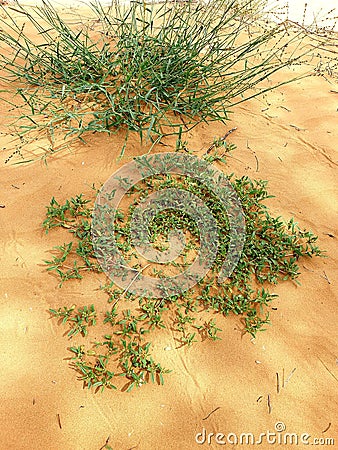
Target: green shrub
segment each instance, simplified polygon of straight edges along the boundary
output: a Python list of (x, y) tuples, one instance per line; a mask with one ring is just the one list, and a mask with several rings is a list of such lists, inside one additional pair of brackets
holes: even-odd
[[(266, 1), (211, 0), (208, 4), (189, 2), (178, 3), (167, 0), (162, 4), (158, 4), (136, 1), (124, 6), (116, 2), (106, 10), (97, 1), (90, 5), (95, 18), (76, 26), (69, 24), (47, 0), (40, 8), (28, 9), (18, 3), (3, 10), (4, 16), (1, 20), (1, 50), (0, 63), (4, 80), (17, 83), (15, 107), (21, 99), (27, 107), (14, 125), (21, 138), (19, 147), (37, 137), (33, 132), (40, 132), (49, 140), (51, 152), (56, 151), (61, 143), (56, 139), (59, 131), (68, 143), (75, 137), (83, 138), (86, 132), (113, 132), (124, 130), (127, 140), (129, 131), (138, 133), (141, 141), (145, 139), (158, 143), (165, 135), (177, 135), (189, 130), (201, 122), (226, 121), (233, 106), (274, 87), (270, 84), (258, 89), (262, 81), (280, 69), (296, 62), (309, 50), (302, 46), (304, 35), (302, 30), (292, 32), (283, 24), (266, 24), (260, 16)], [(13, 15), (14, 13), (35, 29), (36, 37), (32, 37)], [(294, 43), (298, 52), (287, 50)], [(95, 33), (91, 29), (94, 23), (96, 27)]]

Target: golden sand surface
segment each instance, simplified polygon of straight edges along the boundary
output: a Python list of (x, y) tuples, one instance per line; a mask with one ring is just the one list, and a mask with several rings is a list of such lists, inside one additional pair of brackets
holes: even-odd
[[(47, 273), (43, 261), (49, 257), (51, 248), (70, 238), (66, 233), (52, 232), (46, 237), (41, 225), (52, 195), (62, 201), (81, 192), (90, 195), (92, 183), (104, 182), (116, 169), (143, 151), (136, 140), (131, 139), (123, 159), (116, 161), (123, 142), (123, 134), (112, 137), (101, 135), (87, 136), (87, 144), (76, 144), (71, 152), (66, 150), (49, 159), (47, 166), (41, 162), (25, 165), (5, 164), (6, 150), (1, 150), (0, 167), (0, 222), (1, 226), (0, 253), (0, 363), (1, 373), (0, 396), (0, 448), (5, 450), (99, 450), (107, 442), (115, 450), (126, 450), (218, 448), (215, 433), (252, 433), (258, 438), (261, 433), (274, 432), (277, 422), (283, 422), (288, 433), (310, 434), (309, 443), (315, 438), (334, 438), (338, 444), (337, 419), (338, 415), (337, 290), (338, 245), (337, 212), (338, 85), (334, 77), (312, 76), (279, 88), (258, 99), (251, 100), (235, 107), (229, 124), (201, 124), (185, 137), (197, 156), (201, 156), (216, 138), (223, 136), (229, 128), (238, 127), (228, 140), (238, 147), (220, 167), (225, 172), (269, 181), (269, 190), (275, 197), (267, 202), (273, 213), (287, 219), (294, 217), (299, 224), (319, 235), (319, 246), (327, 251), (327, 258), (301, 259), (301, 287), (290, 281), (281, 283), (272, 290), (280, 296), (272, 304), (271, 325), (254, 339), (241, 333), (242, 325), (238, 317), (231, 315), (217, 320), (222, 340), (198, 342), (191, 347), (177, 348), (172, 331), (167, 329), (154, 334), (155, 359), (174, 371), (166, 377), (164, 386), (150, 383), (128, 393), (108, 390), (101, 394), (84, 389), (69, 366), (67, 347), (70, 343), (63, 334), (65, 330), (50, 319), (48, 309), (75, 303), (79, 305), (95, 303), (98, 312), (103, 313), (107, 310), (106, 296), (97, 289), (102, 277), (96, 275), (82, 281), (68, 282), (60, 290), (57, 279)], [(265, 442), (259, 448), (306, 448), (302, 445), (269, 444)], [(205, 429), (211, 443), (197, 444), (195, 437)], [(100, 340), (100, 329), (92, 328), (90, 341)], [(227, 443), (224, 448), (247, 449), (248, 445)], [(3, 119), (0, 132), (6, 130), (6, 112), (2, 109)], [(288, 68), (276, 77), (280, 80), (290, 76)], [(7, 140), (0, 134), (0, 150), (7, 146)], [(277, 372), (281, 384), (277, 393)]]

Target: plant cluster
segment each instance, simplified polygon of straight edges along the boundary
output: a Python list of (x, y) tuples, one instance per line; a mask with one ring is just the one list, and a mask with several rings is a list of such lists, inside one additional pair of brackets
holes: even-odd
[[(43, 224), (47, 234), (50, 229), (57, 227), (62, 227), (68, 229), (79, 240), (75, 250), (72, 242), (55, 247), (57, 254), (52, 260), (44, 262), (48, 265), (48, 271), (56, 271), (61, 279), (60, 287), (64, 281), (71, 279), (81, 279), (83, 272), (93, 270), (99, 272), (101, 267), (97, 264), (91, 239), (91, 225), (90, 221), (91, 211), (86, 205), (91, 201), (83, 199), (83, 195), (81, 194), (66, 201), (65, 205), (60, 205), (53, 196), (47, 211), (46, 218)], [(66, 264), (67, 257), (72, 252), (76, 254), (77, 258), (72, 261), (72, 267)]]
[[(39, 136), (45, 136), (49, 143), (44, 155), (53, 154), (75, 138), (83, 139), (87, 132), (124, 132), (127, 140), (130, 132), (138, 133), (140, 140), (149, 140), (153, 143), (160, 142), (163, 137), (188, 131), (201, 122), (226, 121), (234, 105), (273, 88), (271, 84), (258, 88), (261, 82), (277, 71), (298, 61), (308, 50), (302, 43), (304, 37), (301, 29), (290, 32), (284, 24), (267, 25), (257, 12), (264, 9), (264, 0), (213, 0), (209, 2), (172, 2), (168, 0), (161, 4), (133, 1), (125, 6), (116, 1), (109, 9), (103, 8), (97, 0), (90, 4), (94, 18), (75, 27), (62, 18), (49, 1), (45, 0), (42, 6), (30, 10), (17, 3), (2, 9), (4, 18), (0, 18), (0, 39), (1, 43), (0, 66), (3, 74), (1, 80), (18, 86), (12, 107), (17, 108), (20, 101), (25, 107), (13, 125), (20, 138), (16, 152)], [(33, 39), (26, 33), (21, 18), (36, 30), (38, 37)], [(294, 42), (297, 52), (289, 51)], [(61, 134), (64, 138), (63, 144), (58, 138)], [(91, 31), (94, 23), (97, 32)]]
[[(265, 0), (213, 0), (209, 2), (166, 2), (157, 4), (137, 0), (125, 5), (115, 2), (107, 10), (97, 1), (91, 3), (91, 18), (77, 26), (64, 20), (48, 0), (40, 7), (28, 9), (18, 3), (2, 9), (0, 20), (0, 80), (16, 87), (15, 98), (11, 104), (17, 112), (13, 126), (20, 140), (13, 154), (21, 154), (22, 147), (44, 136), (50, 145), (44, 149), (44, 156), (54, 153), (77, 138), (83, 140), (87, 132), (125, 133), (126, 143), (130, 133), (137, 133), (141, 141), (160, 142), (166, 136), (175, 135), (177, 139), (176, 151), (189, 151), (182, 135), (201, 122), (226, 121), (233, 106), (277, 86), (260, 83), (279, 70), (298, 61), (314, 47), (303, 46), (304, 29), (261, 20), (260, 11), (266, 4)], [(229, 216), (215, 194), (202, 183), (188, 176), (161, 174), (146, 177), (128, 190), (126, 199), (110, 229), (126, 262), (137, 274), (143, 272), (161, 280), (168, 273), (178, 273), (189, 266), (201, 247), (199, 229), (188, 214), (165, 208), (149, 224), (149, 242), (155, 249), (166, 251), (171, 231), (181, 230), (187, 241), (178, 258), (164, 264), (152, 263), (145, 266), (133, 247), (131, 216), (150, 192), (168, 189), (184, 190), (202, 200), (215, 219), (219, 241), (216, 258), (208, 274), (189, 290), (157, 300), (148, 295), (136, 297), (130, 289), (121, 290), (113, 281), (106, 281), (101, 288), (108, 296), (109, 310), (103, 313), (97, 311), (97, 305), (73, 305), (50, 309), (51, 315), (67, 328), (68, 339), (84, 339), (86, 344), (71, 345), (71, 365), (87, 388), (116, 390), (119, 377), (127, 379), (122, 389), (129, 391), (150, 381), (163, 384), (167, 369), (153, 359), (151, 334), (156, 330), (173, 329), (178, 347), (192, 344), (199, 339), (218, 340), (221, 329), (217, 327), (215, 315), (239, 315), (244, 331), (254, 336), (269, 322), (269, 305), (276, 296), (268, 287), (284, 280), (298, 280), (300, 257), (321, 256), (314, 234), (301, 228), (292, 220), (285, 222), (279, 217), (272, 217), (264, 202), (269, 196), (266, 182), (230, 175), (228, 179), (241, 201), (246, 221), (246, 240), (236, 269), (222, 283), (217, 276), (226, 260), (230, 244)], [(93, 200), (80, 194), (62, 204), (52, 197), (43, 226), (46, 232), (56, 228), (63, 228), (72, 234), (72, 241), (55, 247), (51, 259), (45, 261), (48, 271), (56, 275), (62, 284), (72, 279), (81, 280), (86, 274), (102, 272), (91, 235)], [(215, 140), (204, 159), (209, 163), (225, 161), (225, 153), (232, 150), (224, 138)], [(99, 323), (105, 330), (102, 339), (87, 347), (90, 330)], [(25, 31), (27, 22), (36, 31), (36, 37)], [(128, 186), (128, 179), (120, 179), (121, 186)], [(211, 154), (211, 147), (218, 151)]]
[[(150, 353), (151, 345), (150, 335), (155, 330), (170, 328), (175, 331), (178, 347), (192, 345), (198, 338), (218, 340), (220, 329), (216, 324), (214, 314), (226, 315), (233, 313), (241, 318), (243, 329), (254, 337), (269, 321), (269, 307), (276, 294), (270, 292), (269, 286), (284, 280), (297, 280), (299, 273), (298, 259), (302, 257), (319, 256), (323, 254), (316, 245), (317, 237), (309, 231), (303, 230), (292, 220), (285, 222), (279, 217), (272, 217), (264, 202), (269, 196), (266, 181), (253, 181), (246, 176), (239, 178), (230, 175), (229, 179), (242, 204), (246, 223), (246, 240), (242, 254), (235, 270), (223, 283), (219, 281), (218, 274), (227, 255), (229, 244), (229, 223), (227, 212), (212, 192), (199, 181), (179, 175), (164, 174), (146, 178), (129, 189), (126, 204), (118, 212), (112, 225), (119, 250), (123, 253), (126, 262), (137, 271), (143, 270), (153, 277), (164, 278), (168, 272), (184, 270), (198, 252), (200, 244), (197, 225), (186, 215), (170, 209), (162, 210), (149, 225), (149, 240), (154, 247), (165, 251), (170, 231), (180, 229), (186, 234), (186, 245), (179, 258), (164, 264), (152, 263), (146, 267), (133, 248), (130, 223), (133, 211), (150, 192), (171, 188), (183, 189), (196, 195), (207, 205), (217, 222), (219, 245), (216, 259), (209, 273), (191, 289), (179, 295), (174, 295), (157, 300), (150, 296), (138, 297), (129, 290), (123, 290), (110, 281), (102, 286), (112, 306), (100, 320), (108, 329), (102, 341), (95, 343), (94, 348), (85, 351), (84, 346), (70, 347), (73, 354), (73, 366), (79, 373), (86, 386), (95, 388), (114, 387), (113, 378), (121, 375), (127, 378), (127, 391), (150, 380), (163, 383), (163, 375), (169, 371), (154, 361)], [(92, 206), (81, 194), (61, 205), (53, 198), (47, 209), (47, 219), (43, 222), (46, 231), (56, 227), (65, 227), (75, 238), (77, 246), (72, 242), (56, 248), (60, 255), (54, 257), (54, 261), (46, 261), (49, 270), (56, 273), (62, 282), (71, 278), (80, 278), (74, 267), (84, 269), (85, 273), (98, 270), (98, 265), (90, 242), (89, 217)], [(51, 314), (70, 326), (69, 338), (80, 332), (85, 337), (89, 325), (94, 325), (98, 318), (93, 305), (77, 309), (73, 306), (50, 310)], [(90, 255), (78, 252), (84, 246), (91, 249)], [(77, 262), (79, 255), (83, 260), (82, 264)], [(205, 320), (205, 314), (211, 315), (211, 319)], [(122, 370), (116, 374), (116, 366)]]

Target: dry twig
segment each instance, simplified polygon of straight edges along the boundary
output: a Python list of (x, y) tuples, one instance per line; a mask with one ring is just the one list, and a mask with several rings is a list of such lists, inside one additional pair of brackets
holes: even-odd
[[(237, 127), (234, 127), (226, 133), (223, 137), (218, 140), (218, 143), (225, 141), (228, 136), (232, 133), (237, 130)], [(210, 153), (210, 152), (216, 145), (216, 143), (214, 143), (207, 149), (206, 154)]]

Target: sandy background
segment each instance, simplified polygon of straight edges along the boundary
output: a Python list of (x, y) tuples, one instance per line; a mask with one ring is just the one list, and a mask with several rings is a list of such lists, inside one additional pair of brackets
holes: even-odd
[[(229, 140), (238, 146), (223, 168), (226, 172), (269, 180), (270, 191), (277, 198), (269, 200), (271, 211), (287, 219), (293, 216), (300, 224), (318, 234), (320, 247), (327, 250), (328, 259), (301, 260), (301, 287), (287, 281), (273, 289), (279, 296), (271, 313), (272, 326), (254, 340), (241, 334), (241, 323), (237, 317), (218, 318), (222, 341), (197, 343), (193, 347), (177, 349), (172, 333), (168, 330), (161, 332), (155, 339), (156, 359), (174, 371), (166, 377), (164, 387), (150, 384), (129, 393), (107, 391), (102, 395), (84, 389), (68, 366), (67, 339), (61, 335), (65, 331), (49, 319), (48, 309), (76, 303), (80, 306), (94, 302), (101, 313), (107, 310), (106, 296), (97, 290), (101, 278), (95, 276), (82, 282), (66, 283), (60, 290), (56, 279), (47, 274), (42, 261), (50, 256), (49, 250), (62, 242), (62, 233), (44, 234), (41, 227), (46, 207), (53, 195), (61, 201), (80, 192), (91, 193), (90, 184), (105, 181), (117, 168), (143, 150), (131, 140), (123, 162), (115, 163), (124, 137), (89, 136), (87, 145), (77, 145), (71, 154), (67, 151), (48, 161), (47, 167), (40, 162), (25, 166), (5, 165), (7, 140), (0, 134), (0, 225), (1, 229), (0, 248), (0, 364), (1, 374), (0, 397), (0, 449), (99, 450), (110, 436), (109, 445), (114, 449), (171, 449), (220, 448), (215, 444), (197, 445), (194, 437), (205, 428), (208, 433), (262, 433), (274, 430), (276, 422), (283, 422), (290, 433), (308, 433), (313, 438), (335, 438), (338, 443), (337, 416), (338, 355), (337, 350), (337, 271), (338, 263), (337, 228), (337, 152), (338, 84), (334, 78), (314, 76), (278, 89), (264, 97), (236, 107), (228, 126), (200, 125), (185, 138), (198, 155), (202, 155), (215, 138), (223, 136), (229, 128), (238, 127)], [(292, 374), (287, 384), (277, 394), (276, 375), (284, 372), (286, 379)], [(90, 335), (92, 342), (100, 338), (100, 330), (94, 328)], [(264, 443), (260, 448), (295, 448)], [(249, 446), (226, 444), (225, 448), (245, 449)], [(0, 131), (5, 132), (6, 114), (4, 110)], [(291, 75), (285, 71), (278, 75), (279, 79)], [(269, 414), (268, 395), (272, 404)]]

